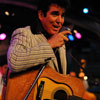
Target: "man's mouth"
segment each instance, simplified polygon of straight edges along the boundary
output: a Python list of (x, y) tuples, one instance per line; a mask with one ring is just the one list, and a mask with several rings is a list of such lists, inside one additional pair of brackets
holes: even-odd
[(54, 28), (59, 28), (59, 26), (53, 25)]
[(53, 25), (53, 26), (55, 30), (59, 30), (60, 28), (60, 26)]

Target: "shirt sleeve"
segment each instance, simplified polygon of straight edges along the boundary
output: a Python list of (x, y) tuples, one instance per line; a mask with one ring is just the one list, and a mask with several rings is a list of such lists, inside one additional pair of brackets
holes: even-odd
[(29, 29), (20, 28), (16, 30), (13, 33), (10, 44), (8, 51), (7, 57), (8, 61), (8, 65), (11, 71), (13, 72), (17, 72), (28, 69), (28, 68), (37, 66), (37, 65), (45, 63), (45, 60), (49, 58), (53, 58), (52, 59), (55, 57), (53, 51), (51, 47), (47, 41), (46, 39), (42, 39), (42, 40), (35, 35), (33, 35)]

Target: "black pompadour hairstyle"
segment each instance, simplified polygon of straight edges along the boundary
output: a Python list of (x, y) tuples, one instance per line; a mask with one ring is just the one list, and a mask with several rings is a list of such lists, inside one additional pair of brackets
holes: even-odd
[(55, 4), (61, 7), (62, 9), (63, 7), (66, 11), (70, 6), (70, 1), (68, 0), (38, 0), (37, 11), (42, 10), (42, 11), (44, 14), (45, 16), (46, 14), (49, 9), (50, 5)]

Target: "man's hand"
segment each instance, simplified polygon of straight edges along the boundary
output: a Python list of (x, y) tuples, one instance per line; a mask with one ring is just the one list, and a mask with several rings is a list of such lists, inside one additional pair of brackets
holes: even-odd
[(48, 42), (51, 46), (53, 48), (60, 47), (66, 42), (64, 41), (68, 41), (69, 40), (67, 36), (64, 35), (73, 34), (71, 32), (67, 30), (68, 31), (63, 31), (58, 33), (58, 34), (53, 35), (48, 41)]

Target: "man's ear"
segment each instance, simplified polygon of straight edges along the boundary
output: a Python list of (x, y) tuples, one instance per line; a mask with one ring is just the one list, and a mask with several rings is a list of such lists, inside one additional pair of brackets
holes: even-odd
[(38, 12), (38, 17), (41, 21), (43, 19), (44, 15), (42, 11), (40, 9)]

